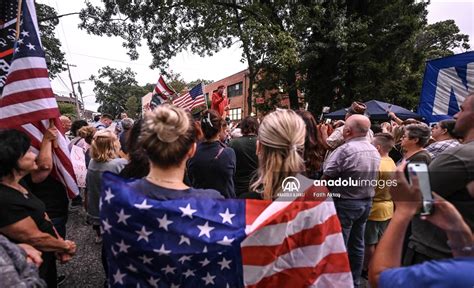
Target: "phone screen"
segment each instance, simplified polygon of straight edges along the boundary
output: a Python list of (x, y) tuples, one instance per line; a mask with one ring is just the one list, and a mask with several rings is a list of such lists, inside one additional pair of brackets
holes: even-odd
[(423, 215), (428, 215), (432, 213), (433, 205), (433, 198), (430, 183), (430, 181), (427, 164), (423, 163), (408, 163), (408, 172), (409, 178), (413, 173), (418, 177), (419, 185), (421, 191), (422, 201), (422, 206), (420, 214)]

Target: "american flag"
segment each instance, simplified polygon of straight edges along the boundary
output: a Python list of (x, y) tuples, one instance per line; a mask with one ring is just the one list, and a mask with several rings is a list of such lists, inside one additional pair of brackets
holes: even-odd
[[(16, 11), (12, 12), (11, 7), (17, 7), (18, 0), (9, 0), (1, 2), (10, 8), (0, 11), (3, 23), (1, 35), (6, 35), (0, 41), (13, 49), (13, 56), (10, 60), (8, 53), (2, 54), (3, 72), (7, 73), (0, 86), (1, 91), (0, 104), (0, 128), (13, 128), (23, 131), (30, 137), (33, 146), (38, 153), (45, 130), (49, 127), (49, 119), (52, 119), (56, 127), (61, 127), (59, 119), (60, 113), (51, 87), (46, 63), (38, 31), (35, 8), (33, 0), (23, 0), (22, 6), (21, 21), (19, 39), (15, 43), (15, 32), (16, 18), (8, 20), (12, 17), (16, 17)], [(69, 198), (73, 198), (79, 191), (77, 187), (72, 165), (69, 156), (69, 152), (65, 138), (60, 134), (57, 140), (58, 147), (53, 150), (53, 160), (54, 166), (52, 175), (66, 186)]]
[(170, 97), (174, 95), (175, 93), (166, 83), (161, 75), (160, 76), (156, 85), (153, 92), (152, 98), (150, 104), (150, 108), (153, 109), (162, 104)]
[[(104, 244), (108, 265), (109, 284), (114, 287), (289, 287), (352, 287), (353, 283), (348, 259), (339, 221), (332, 200), (304, 201), (298, 198), (285, 201), (270, 201), (233, 199), (221, 200), (194, 197), (165, 201), (158, 201), (145, 196), (141, 186), (110, 173), (103, 173), (103, 192), (101, 196), (101, 218)], [(302, 185), (309, 195), (314, 191), (328, 191), (324, 188), (312, 186), (312, 181), (299, 175)]]
[(206, 103), (205, 97), (203, 93), (202, 82), (194, 87), (189, 91), (183, 95), (173, 101), (173, 105), (177, 106), (190, 111), (195, 107), (202, 106), (200, 105), (205, 105)]

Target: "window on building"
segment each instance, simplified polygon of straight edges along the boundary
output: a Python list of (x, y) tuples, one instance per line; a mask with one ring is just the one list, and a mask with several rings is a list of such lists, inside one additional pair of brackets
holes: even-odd
[(227, 86), (227, 96), (230, 97), (242, 95), (243, 90), (243, 86), (242, 83), (244, 82), (240, 82), (235, 84)]
[(228, 112), (230, 112), (230, 118), (232, 121), (241, 120), (242, 118), (242, 109), (240, 108), (235, 108), (237, 109), (232, 109)]

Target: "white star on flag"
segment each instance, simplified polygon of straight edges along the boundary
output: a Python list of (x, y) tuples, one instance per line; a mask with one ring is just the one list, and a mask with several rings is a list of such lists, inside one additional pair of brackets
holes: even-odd
[(168, 264), (166, 267), (161, 269), (163, 272), (164, 270), (165, 275), (169, 273), (174, 274), (174, 270), (178, 269), (177, 268), (169, 266)]
[(20, 39), (18, 39), (17, 43), (20, 44), (25, 44), (23, 43), (24, 39), (22, 38)]
[(236, 215), (234, 214), (230, 214), (228, 207), (225, 212), (226, 213), (219, 213), (219, 215), (223, 218), (222, 223), (226, 223), (227, 222), (231, 224), (233, 224), (232, 222), (232, 218)]
[(22, 36), (25, 37), (29, 37), (29, 32), (28, 31), (24, 31), (24, 29), (21, 33)]
[(111, 247), (111, 250), (114, 256), (117, 256), (118, 254), (117, 250), (116, 252), (114, 248), (115, 247)]
[(234, 238), (228, 238), (227, 236), (223, 236), (225, 237), (221, 240), (216, 242), (219, 244), (227, 246), (231, 246), (231, 243), (236, 239)]
[(106, 194), (104, 200), (110, 204), (110, 200), (114, 197), (115, 197), (112, 193), (111, 189), (109, 188), (106, 190), (105, 191)]
[(121, 274), (120, 270), (118, 268), (116, 274), (113, 275), (114, 280), (114, 284), (119, 284), (123, 285), (124, 284), (123, 282), (123, 278), (127, 275), (125, 274)]
[(160, 255), (167, 255), (171, 253), (171, 250), (166, 250), (164, 244), (162, 244), (159, 250), (155, 249), (152, 250)]
[(179, 207), (179, 209), (184, 213), (180, 216), (183, 217), (187, 216), (192, 219), (193, 219), (193, 214), (197, 212), (197, 210), (192, 209), (189, 203), (188, 203), (186, 207)]
[(164, 230), (168, 231), (168, 226), (174, 222), (167, 219), (167, 214), (163, 214), (165, 215), (161, 218), (157, 218), (157, 220), (159, 223), (159, 228), (163, 228)]
[(106, 220), (102, 220), (103, 228), (103, 230), (107, 232), (109, 234), (111, 234), (110, 228), (111, 230), (112, 226), (108, 223), (108, 219), (104, 219)]
[(29, 42), (26, 46), (31, 50), (36, 50), (35, 47), (36, 46), (30, 43)]
[(120, 223), (124, 223), (126, 226), (127, 224), (126, 220), (132, 216), (130, 215), (128, 215), (124, 213), (124, 209), (120, 209), (122, 210), (118, 213), (115, 214), (119, 217), (119, 218), (117, 222), (117, 224)]
[(199, 235), (197, 236), (201, 237), (202, 235), (206, 235), (209, 239), (210, 237), (210, 232), (216, 228), (208, 225), (208, 221), (206, 221), (205, 225), (197, 225), (197, 226), (200, 231)]
[(185, 243), (189, 245), (189, 246), (191, 245), (190, 240), (189, 238), (184, 236), (185, 235), (181, 235), (180, 238), (179, 244), (177, 245), (182, 245), (180, 244)]
[(179, 284), (171, 284), (170, 288), (179, 288), (180, 287)]
[(152, 275), (148, 280), (147, 278), (147, 282), (153, 287), (158, 287), (158, 282), (160, 281), (159, 277), (158, 279), (155, 279)]
[(195, 276), (194, 271), (195, 270), (188, 269), (187, 271), (182, 274), (184, 275), (186, 279), (191, 276)]
[(191, 256), (187, 255), (184, 255), (178, 259), (178, 262), (181, 262), (181, 264), (184, 264), (185, 261), (191, 261)]
[(134, 272), (136, 273), (138, 270), (131, 264), (130, 264), (126, 267), (129, 271)]
[(153, 205), (148, 205), (147, 202), (146, 198), (141, 204), (134, 204), (135, 207), (141, 210), (146, 210), (151, 208), (152, 206)]
[(149, 258), (145, 255), (139, 257), (138, 258), (142, 260), (143, 264), (152, 264), (152, 262), (153, 258)]
[(207, 253), (208, 251), (208, 250), (207, 246), (204, 246), (203, 251), (203, 253)]
[(226, 260), (226, 259), (224, 256), (221, 262), (217, 262), (221, 267), (221, 271), (225, 269), (225, 268), (230, 269), (231, 269), (229, 264), (233, 261), (231, 260)]
[(202, 267), (203, 267), (209, 264), (210, 262), (206, 257), (203, 261), (199, 261), (200, 264), (201, 262)]
[(137, 240), (138, 241), (140, 241), (142, 239), (146, 241), (147, 242), (149, 242), (148, 236), (152, 234), (151, 230), (150, 232), (146, 231), (146, 230), (145, 226), (142, 226), (142, 229), (139, 231), (135, 231), (139, 236)]
[(128, 252), (128, 248), (132, 247), (130, 245), (126, 245), (122, 239), (120, 243), (116, 243), (116, 244), (119, 248), (119, 252), (129, 253)]
[(214, 283), (213, 279), (217, 277), (215, 276), (210, 275), (210, 274), (208, 271), (206, 277), (203, 277), (202, 280), (205, 281), (205, 285), (211, 284), (215, 284)]

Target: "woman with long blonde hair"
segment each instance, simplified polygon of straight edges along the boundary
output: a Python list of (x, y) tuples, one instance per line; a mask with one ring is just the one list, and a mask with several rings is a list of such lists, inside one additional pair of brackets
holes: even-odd
[(108, 171), (118, 174), (124, 167), (127, 163), (127, 160), (118, 157), (118, 153), (120, 150), (120, 144), (115, 134), (109, 130), (100, 130), (95, 133), (92, 141), (90, 149), (91, 160), (89, 164), (86, 179), (87, 193), (87, 212), (88, 220), (92, 225), (97, 234), (96, 242), (101, 242), (100, 231), (99, 202), (102, 176), (103, 172)]
[[(306, 130), (305, 124), (302, 118), (295, 112), (291, 110), (278, 110), (266, 115), (259, 127), (257, 142), (257, 152), (259, 164), (257, 172), (257, 178), (250, 187), (252, 192), (245, 194), (241, 197), (248, 198), (275, 199), (282, 190), (281, 186), (284, 178), (305, 172), (305, 166), (302, 154), (304, 149)], [(255, 192), (260, 193), (259, 197), (255, 197)]]

